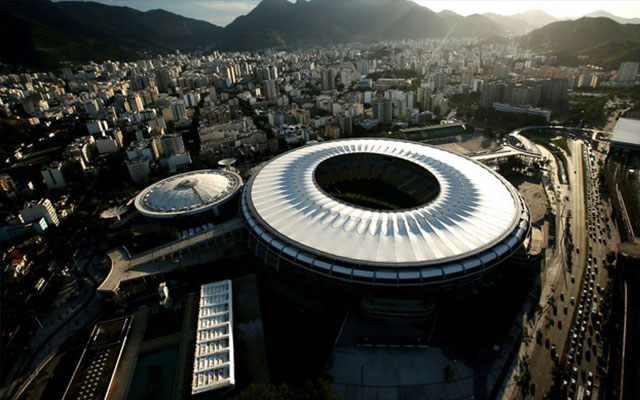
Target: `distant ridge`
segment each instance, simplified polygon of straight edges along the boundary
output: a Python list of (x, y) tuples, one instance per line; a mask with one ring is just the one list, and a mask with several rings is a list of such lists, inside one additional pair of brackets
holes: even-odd
[(251, 50), (272, 46), (296, 47), (309, 45), (384, 39), (422, 38), (451, 36), (455, 37), (472, 36), (483, 38), (505, 34), (504, 29), (494, 22), (480, 15), (464, 17), (449, 11), (437, 13), (408, 0), (321, 0), (299, 1), (294, 4), (284, 0), (263, 0), (258, 6), (245, 16), (239, 17), (225, 28), (223, 44), (223, 48)]
[(599, 10), (585, 15), (585, 17), (590, 17), (594, 18), (599, 17), (603, 17), (611, 19), (621, 24), (640, 24), (640, 18), (625, 18), (617, 16), (609, 12), (603, 10)]
[(215, 44), (219, 39), (223, 29), (210, 23), (180, 16), (163, 10), (154, 10), (143, 12), (126, 7), (111, 6), (93, 2), (53, 2), (46, 0), (2, 0), (0, 20), (0, 61), (5, 63), (39, 67), (55, 66), (64, 61), (86, 62), (91, 60), (100, 62), (108, 59), (131, 60), (140, 58), (143, 53), (165, 53), (177, 49), (188, 50)]
[(561, 21), (550, 24), (536, 30), (522, 37), (521, 42), (524, 46), (539, 51), (554, 53), (571, 53), (577, 55), (587, 56), (589, 62), (602, 66), (607, 69), (617, 69), (621, 61), (640, 60), (640, 25), (626, 24), (620, 24), (608, 18), (590, 18), (584, 17), (573, 21)]
[(295, 4), (285, 0), (264, 0), (246, 15), (237, 18), (224, 29), (206, 22), (183, 17), (161, 10), (142, 12), (126, 7), (111, 6), (90, 2), (52, 2), (48, 0), (3, 0), (0, 60), (4, 63), (44, 67), (55, 66), (65, 61), (85, 62), (90, 60), (101, 61), (108, 59), (130, 60), (138, 58), (145, 53), (164, 53), (179, 49), (188, 50), (200, 47), (213, 47), (225, 50), (258, 50), (270, 47), (284, 48), (386, 39), (426, 38), (471, 36), (485, 38), (503, 35), (506, 31), (493, 21), (480, 15), (464, 17), (452, 12), (436, 13), (409, 0), (297, 0)]
[(294, 3), (286, 0), (263, 0), (246, 15), (240, 16), (224, 28), (206, 22), (180, 16), (163, 10), (139, 11), (127, 7), (111, 6), (94, 2), (35, 0), (0, 0), (0, 63), (46, 68), (58, 66), (66, 61), (79, 62), (113, 60), (135, 60), (147, 55), (171, 52), (176, 50), (215, 49), (236, 51), (259, 50), (272, 47), (286, 49), (360, 41), (456, 37), (474, 37), (503, 43), (503, 38), (523, 35), (521, 43), (537, 51), (574, 53), (611, 67), (622, 58), (636, 59), (638, 43), (637, 25), (621, 25), (613, 19), (630, 24), (640, 19), (625, 19), (603, 11), (593, 13), (607, 18), (583, 18), (573, 21), (561, 21), (540, 10), (504, 16), (492, 13), (463, 16), (447, 10), (436, 13), (409, 0), (298, 0)]
[(506, 16), (493, 13), (486, 13), (482, 15), (500, 25), (507, 33), (515, 35), (521, 35), (548, 24), (556, 21), (558, 19), (540, 10), (533, 10), (525, 12)]

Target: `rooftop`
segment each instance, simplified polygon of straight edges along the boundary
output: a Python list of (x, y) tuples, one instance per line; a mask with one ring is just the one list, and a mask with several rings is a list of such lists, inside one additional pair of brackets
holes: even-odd
[(640, 120), (625, 118), (619, 118), (619, 119), (614, 129), (613, 136), (611, 140), (612, 144), (616, 145), (635, 147), (640, 147)]
[(192, 393), (195, 394), (233, 385), (235, 384), (234, 358), (232, 323), (232, 282), (227, 280), (201, 285), (200, 305), (197, 324), (196, 339), (192, 387)]
[(252, 216), (245, 214), (252, 226), (254, 217), (273, 234), (287, 242), (314, 254), (364, 265), (422, 265), (460, 259), (485, 251), (511, 235), (519, 224), (523, 206), (520, 197), (512, 186), (486, 167), (467, 158), (433, 147), (411, 142), (374, 139), (355, 139), (334, 141), (302, 147), (271, 160), (254, 177), (247, 188)]
[(169, 218), (181, 215), (192, 215), (209, 210), (225, 202), (235, 195), (242, 184), (242, 178), (236, 173), (225, 170), (199, 170), (172, 176), (156, 183), (148, 187), (139, 193), (135, 200), (136, 209), (145, 216), (153, 218)]
[(101, 322), (95, 325), (72, 378), (62, 399), (105, 399), (109, 392), (122, 354), (132, 321), (132, 315), (112, 320)]

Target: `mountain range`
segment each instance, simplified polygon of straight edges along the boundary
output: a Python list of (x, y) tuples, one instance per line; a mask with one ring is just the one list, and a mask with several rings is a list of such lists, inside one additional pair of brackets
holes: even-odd
[(603, 17), (608, 18), (613, 20), (621, 24), (640, 24), (640, 18), (626, 18), (620, 17), (608, 12), (603, 10), (599, 10), (585, 15), (583, 16), (592, 18)]
[(28, 66), (45, 67), (56, 66), (62, 61), (86, 62), (90, 60), (101, 61), (108, 59), (133, 60), (140, 58), (143, 53), (164, 53), (180, 49), (187, 50), (215, 44), (221, 36), (223, 28), (206, 22), (184, 17), (162, 10), (155, 10), (143, 12), (126, 7), (110, 6), (93, 2), (53, 2), (46, 0), (1, 0), (0, 5), (0, 61), (4, 63)]
[(438, 14), (409, 0), (298, 0), (295, 4), (285, 0), (264, 0), (246, 15), (239, 17), (225, 27), (222, 48), (231, 49), (252, 50), (272, 46), (294, 47), (345, 42), (411, 38), (476, 36), (484, 38), (502, 34), (503, 30), (499, 25), (488, 19), (479, 15), (464, 17), (454, 13), (446, 14)]
[(577, 20), (555, 22), (533, 31), (521, 37), (520, 41), (523, 46), (541, 52), (570, 54), (587, 57), (588, 62), (599, 65), (607, 69), (616, 69), (622, 61), (640, 60), (640, 24), (621, 24), (611, 19), (603, 17), (593, 18), (584, 17)]
[[(107, 59), (134, 60), (146, 55), (171, 52), (177, 49), (188, 50), (212, 48), (224, 50), (260, 50), (268, 47), (295, 48), (358, 41), (376, 41), (388, 39), (461, 37), (470, 36), (485, 39), (520, 35), (529, 32), (522, 40), (523, 44), (541, 51), (570, 51), (607, 59), (612, 57), (606, 43), (619, 52), (626, 51), (625, 43), (635, 46), (635, 36), (629, 34), (635, 25), (621, 25), (608, 18), (588, 18), (575, 21), (561, 21), (539, 10), (507, 16), (492, 14), (462, 16), (450, 11), (434, 12), (409, 0), (298, 0), (294, 3), (284, 0), (263, 0), (246, 15), (237, 18), (224, 28), (206, 22), (184, 17), (161, 10), (143, 12), (126, 7), (111, 6), (94, 2), (34, 0), (1, 0), (0, 5), (0, 63), (50, 68), (66, 61), (85, 62), (91, 60), (100, 62)], [(611, 26), (611, 32), (598, 31)], [(593, 30), (589, 21), (600, 27)]]
[(525, 12), (506, 16), (493, 13), (486, 13), (481, 15), (487, 18), (498, 24), (507, 34), (520, 35), (524, 34), (553, 22), (558, 21), (558, 19), (540, 10), (534, 10)]

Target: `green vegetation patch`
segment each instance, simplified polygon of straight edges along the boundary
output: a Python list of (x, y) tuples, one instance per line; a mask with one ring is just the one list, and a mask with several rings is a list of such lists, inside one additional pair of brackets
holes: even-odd
[(401, 191), (396, 187), (385, 182), (368, 179), (353, 179), (333, 183), (327, 189), (328, 194), (347, 203), (367, 208), (381, 210), (396, 210), (417, 207), (420, 203), (407, 194)]
[(572, 154), (570, 149), (566, 138), (563, 137), (561, 138), (551, 140), (551, 143), (565, 151), (570, 157)]

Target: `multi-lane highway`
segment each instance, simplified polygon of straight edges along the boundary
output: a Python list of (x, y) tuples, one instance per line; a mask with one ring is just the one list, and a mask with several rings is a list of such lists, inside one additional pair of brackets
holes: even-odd
[(601, 301), (601, 290), (606, 287), (608, 277), (604, 265), (607, 252), (607, 243), (611, 246), (619, 240), (607, 217), (610, 213), (610, 207), (601, 200), (597, 181), (598, 159), (604, 159), (606, 154), (593, 152), (589, 143), (581, 140), (569, 140), (571, 155), (567, 157), (569, 186), (556, 186), (556, 213), (570, 214), (570, 232), (564, 232), (564, 219), (559, 217), (559, 238), (570, 234), (574, 248), (567, 250), (561, 244), (557, 250), (560, 254), (550, 260), (547, 269), (563, 268), (555, 274), (544, 274), (542, 296), (543, 311), (532, 326), (526, 328), (534, 339), (530, 345), (524, 345), (524, 354), (529, 356), (528, 368), (531, 375), (531, 385), (524, 390), (505, 392), (505, 398), (525, 398), (545, 399), (553, 382), (552, 372), (558, 365), (561, 372), (560, 383), (567, 397), (576, 400), (594, 398), (600, 384), (596, 368), (598, 356), (602, 354), (601, 339), (599, 335), (599, 305)]

